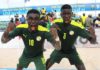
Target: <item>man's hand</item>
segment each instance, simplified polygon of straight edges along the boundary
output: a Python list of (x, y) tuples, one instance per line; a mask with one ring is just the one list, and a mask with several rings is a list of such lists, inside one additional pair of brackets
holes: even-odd
[(91, 25), (89, 28), (88, 26), (88, 31), (93, 35), (95, 35), (95, 31), (93, 27)]
[(88, 30), (90, 33), (92, 37), (92, 40), (91, 38), (90, 43), (95, 44), (97, 43), (96, 38), (95, 31), (93, 27), (91, 25), (88, 29)]
[(6, 43), (10, 40), (8, 36), (9, 32), (12, 32), (10, 31), (14, 30), (15, 26), (15, 24), (10, 22), (9, 24), (8, 22), (8, 25), (1, 38), (1, 42), (4, 43)]
[(14, 31), (15, 25), (15, 24), (10, 22), (10, 24), (9, 22), (6, 30), (6, 31), (11, 32), (13, 29)]
[(57, 32), (56, 28), (51, 28), (50, 30), (51, 36), (52, 34), (53, 39), (56, 39), (58, 35)]
[(61, 50), (61, 42), (59, 41), (55, 41), (55, 42), (54, 46), (56, 50)]

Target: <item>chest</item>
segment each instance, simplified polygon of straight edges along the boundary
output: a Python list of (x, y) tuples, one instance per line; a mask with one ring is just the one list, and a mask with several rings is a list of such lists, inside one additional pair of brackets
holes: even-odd
[(22, 37), (25, 41), (29, 40), (33, 40), (39, 42), (44, 40), (45, 38), (44, 33), (43, 32), (39, 32), (38, 30), (38, 32), (34, 32), (24, 31), (22, 35)]
[(77, 32), (75, 28), (71, 27), (61, 27), (61, 30), (58, 31), (58, 34), (60, 38), (64, 40), (65, 39), (69, 40), (70, 38), (70, 40), (76, 38), (77, 36)]

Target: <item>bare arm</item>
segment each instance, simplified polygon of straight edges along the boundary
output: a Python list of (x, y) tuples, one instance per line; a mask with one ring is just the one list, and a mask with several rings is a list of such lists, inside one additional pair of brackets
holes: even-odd
[(89, 33), (90, 31), (91, 37), (92, 38), (89, 38), (90, 43), (95, 44), (97, 43), (95, 32), (94, 28), (91, 26), (88, 28)]
[(7, 43), (10, 39), (9, 40), (8, 35), (9, 33), (6, 29), (1, 38), (1, 40), (2, 43)]
[(52, 28), (51, 26), (50, 32), (52, 36), (53, 40), (53, 42), (52, 43), (56, 50), (60, 50), (61, 48), (61, 43), (58, 35), (57, 30), (55, 26), (53, 26)]
[(1, 42), (4, 43), (6, 43), (11, 39), (7, 36), (9, 36), (9, 32), (10, 32), (15, 28), (15, 24), (13, 23), (9, 23), (8, 25), (1, 38)]

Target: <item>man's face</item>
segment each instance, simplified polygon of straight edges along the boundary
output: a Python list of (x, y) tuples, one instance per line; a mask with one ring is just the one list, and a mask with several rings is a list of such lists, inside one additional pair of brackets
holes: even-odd
[(32, 13), (27, 15), (27, 20), (29, 27), (31, 30), (35, 27), (37, 27), (37, 26), (39, 22), (39, 16), (40, 18), (39, 14), (36, 14)]
[(65, 23), (70, 23), (71, 21), (72, 14), (72, 10), (70, 9), (63, 9), (61, 12), (61, 16)]

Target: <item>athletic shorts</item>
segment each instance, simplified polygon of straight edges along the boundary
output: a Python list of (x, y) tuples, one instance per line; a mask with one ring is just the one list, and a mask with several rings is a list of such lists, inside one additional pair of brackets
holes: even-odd
[(18, 62), (17, 67), (20, 67), (27, 68), (31, 62), (35, 62), (34, 63), (36, 67), (36, 70), (46, 70), (46, 66), (44, 57), (43, 56), (39, 56), (31, 58), (26, 58), (28, 57), (21, 56), (19, 60), (19, 64)]
[(78, 54), (77, 51), (73, 52), (70, 54), (66, 54), (60, 51), (54, 50), (51, 55), (50, 58), (51, 63), (61, 63), (59, 62), (63, 59), (61, 58), (68, 58), (69, 61), (71, 65), (79, 64), (83, 64), (83, 63)]

